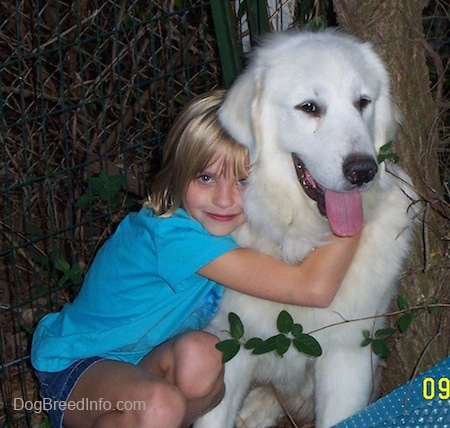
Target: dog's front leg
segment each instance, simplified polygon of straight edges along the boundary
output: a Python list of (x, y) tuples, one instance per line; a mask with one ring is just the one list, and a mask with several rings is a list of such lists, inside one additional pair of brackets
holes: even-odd
[(217, 407), (195, 421), (194, 428), (234, 428), (237, 415), (240, 407), (249, 389), (253, 374), (256, 358), (251, 356), (247, 355), (241, 349), (240, 353), (225, 365), (225, 374), (224, 379), (226, 388), (224, 397)]
[(315, 376), (316, 428), (328, 428), (347, 418), (362, 409), (369, 404), (370, 398), (376, 383), (374, 377), (370, 374), (374, 372), (373, 365), (378, 357), (371, 354), (370, 347), (361, 348), (357, 345), (353, 348), (330, 347), (317, 361), (315, 365)]

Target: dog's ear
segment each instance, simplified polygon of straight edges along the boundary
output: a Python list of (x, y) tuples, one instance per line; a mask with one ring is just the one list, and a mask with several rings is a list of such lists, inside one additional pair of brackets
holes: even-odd
[(403, 121), (399, 110), (392, 96), (391, 82), (390, 76), (384, 63), (379, 55), (371, 44), (366, 42), (364, 45), (367, 64), (371, 64), (372, 78), (374, 81), (378, 81), (378, 85), (380, 92), (375, 104), (374, 119), (374, 132), (375, 140), (374, 142), (377, 153), (381, 147), (396, 138), (399, 128)]
[(254, 132), (254, 108), (259, 104), (259, 100), (261, 88), (261, 78), (260, 73), (257, 67), (251, 67), (244, 72), (236, 81), (227, 93), (223, 104), (219, 110), (219, 119), (224, 127), (234, 139), (248, 148), (252, 159), (256, 153), (257, 147), (256, 136)]
[(386, 92), (383, 92), (378, 99), (375, 105), (374, 132), (375, 132), (375, 148), (377, 153), (381, 147), (391, 141), (395, 140), (397, 134), (400, 126), (402, 123), (402, 117), (391, 95), (389, 88), (389, 83), (387, 83)]

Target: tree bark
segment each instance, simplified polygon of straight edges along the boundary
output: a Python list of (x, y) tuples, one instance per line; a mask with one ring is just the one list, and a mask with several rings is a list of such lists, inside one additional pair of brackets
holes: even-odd
[[(438, 158), (439, 138), (437, 127), (440, 115), (438, 106), (440, 94), (439, 90), (431, 90), (427, 57), (437, 60), (425, 38), (422, 23), (422, 13), (429, 0), (333, 0), (339, 26), (344, 30), (360, 38), (372, 42), (382, 57), (391, 75), (394, 98), (403, 117), (403, 125), (394, 149), (400, 156), (400, 164), (411, 176), (424, 203), (424, 221), (419, 229), (399, 287), (399, 293), (411, 306), (426, 305), (433, 302), (446, 303), (450, 301), (448, 282), (449, 266), (444, 237), (448, 230), (448, 205), (439, 195), (440, 183)], [(392, 354), (385, 362), (381, 389), (383, 395), (449, 355), (450, 343), (450, 308), (442, 307), (431, 313), (425, 310), (415, 314), (411, 328), (391, 342)], [(389, 322), (394, 326), (397, 319), (392, 317)], [(439, 71), (439, 60), (434, 64)], [(393, 309), (398, 309), (394, 303)]]

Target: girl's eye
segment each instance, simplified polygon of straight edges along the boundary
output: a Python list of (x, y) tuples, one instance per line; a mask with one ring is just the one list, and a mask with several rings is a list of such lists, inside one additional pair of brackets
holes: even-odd
[(237, 184), (244, 187), (248, 184), (248, 180), (249, 179), (246, 178), (238, 180)]
[(209, 183), (213, 180), (211, 176), (207, 174), (203, 174), (199, 175), (198, 179), (203, 183)]

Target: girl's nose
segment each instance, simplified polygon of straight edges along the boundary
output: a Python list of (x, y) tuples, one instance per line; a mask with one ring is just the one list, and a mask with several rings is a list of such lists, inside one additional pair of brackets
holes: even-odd
[(232, 183), (231, 185), (227, 184), (220, 184), (216, 186), (213, 201), (213, 203), (217, 206), (221, 208), (226, 208), (232, 206), (234, 202), (234, 194), (236, 187)]

